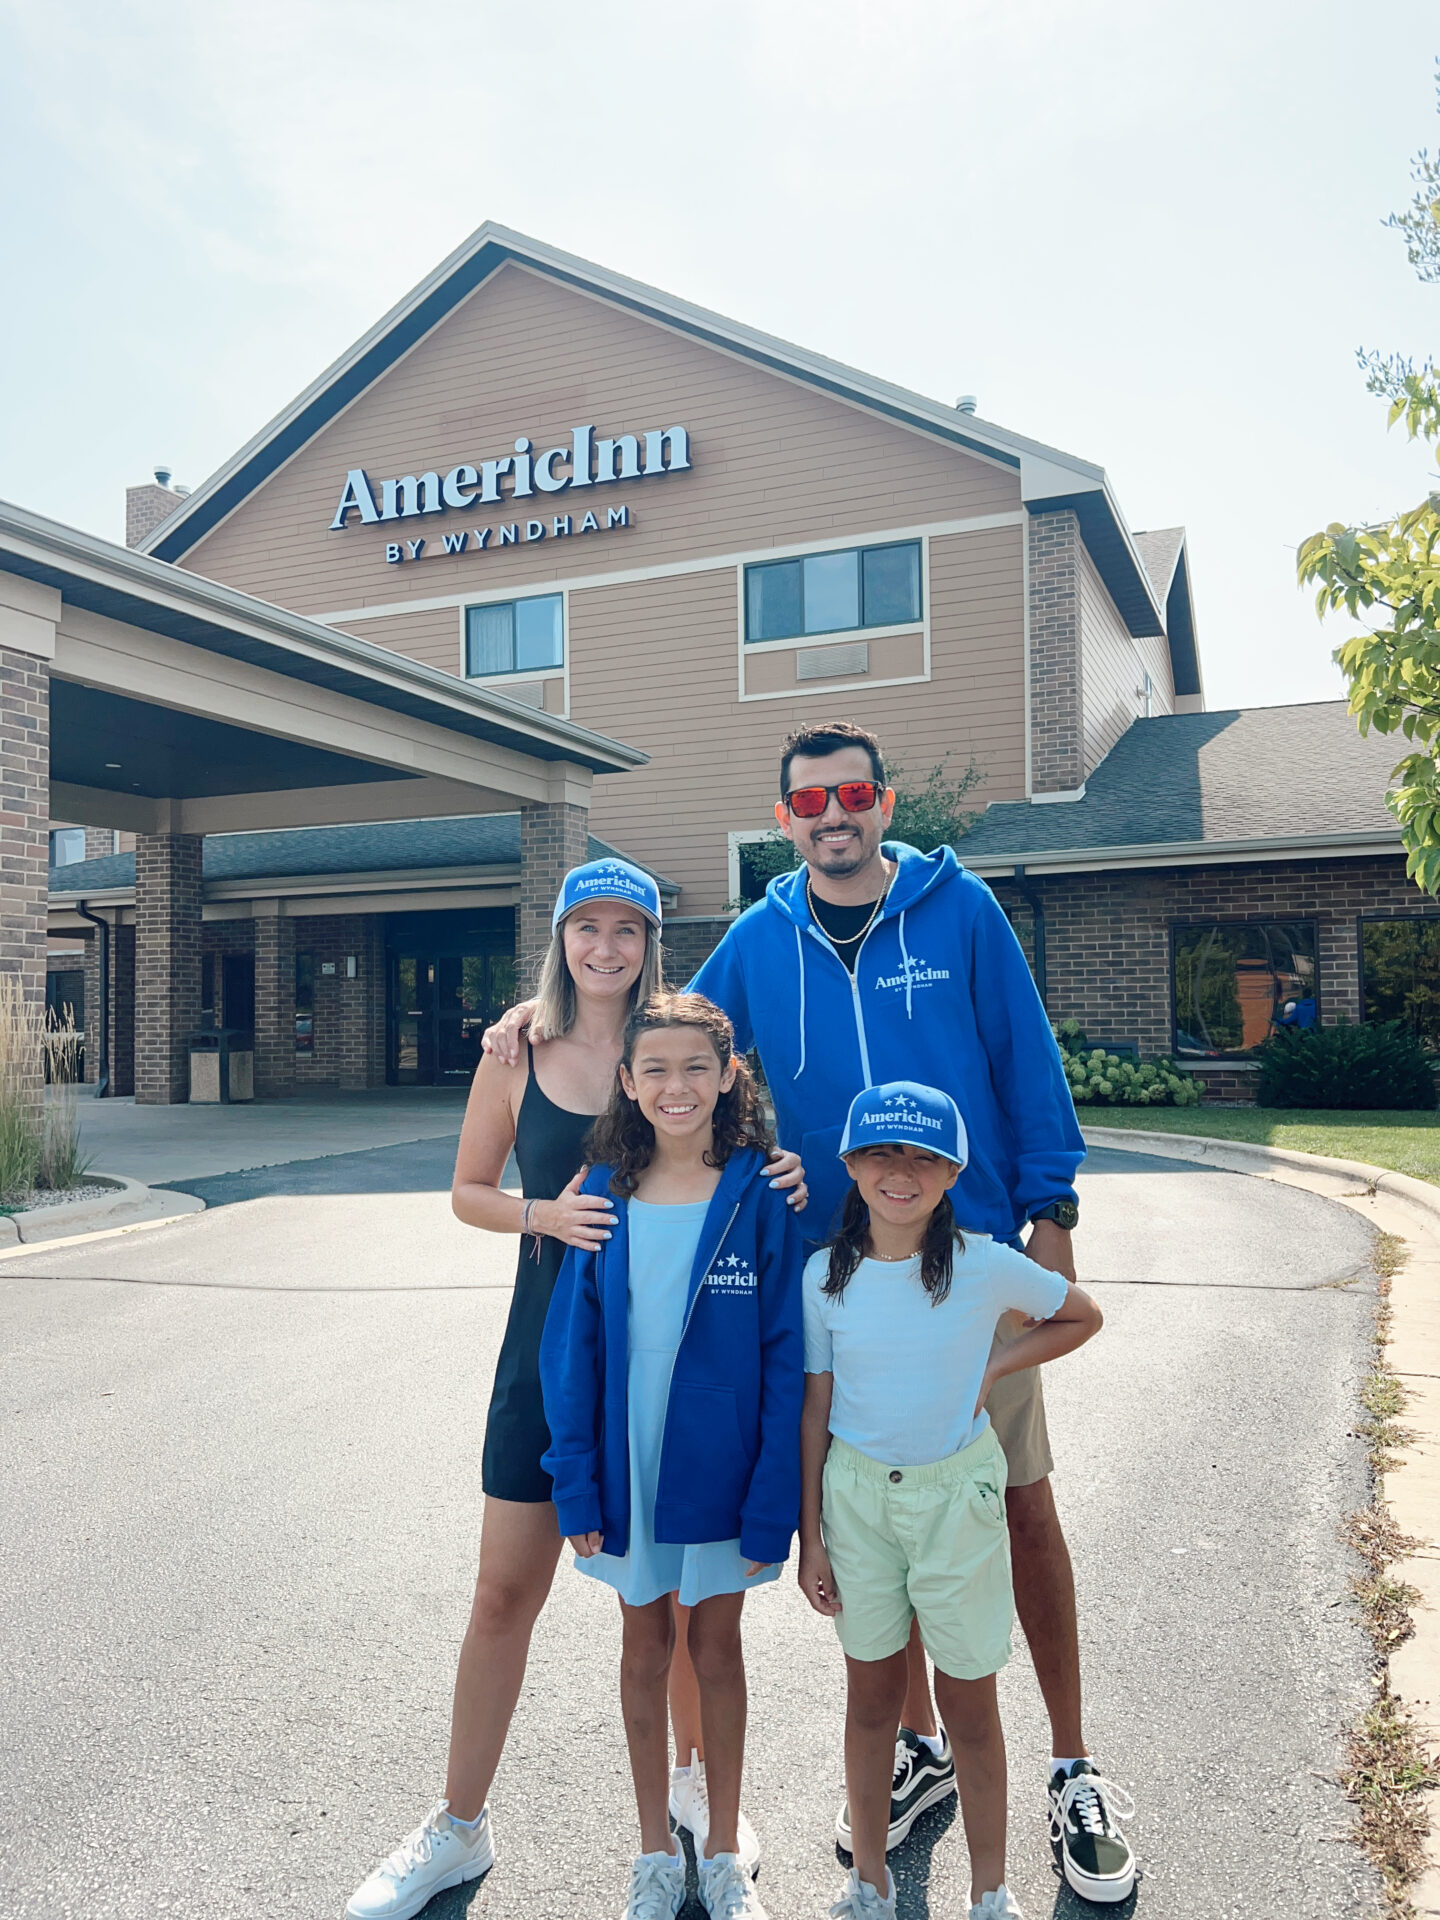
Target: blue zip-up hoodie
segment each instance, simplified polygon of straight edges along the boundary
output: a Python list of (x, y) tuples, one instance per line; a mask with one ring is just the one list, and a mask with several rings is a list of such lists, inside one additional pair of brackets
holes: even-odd
[[(707, 1211), (689, 1282), (686, 1318), (672, 1374), (662, 1442), (653, 1529), (657, 1542), (693, 1544), (736, 1539), (747, 1559), (771, 1565), (786, 1560), (800, 1511), (799, 1423), (804, 1384), (801, 1284), (804, 1246), (794, 1213), (767, 1180), (762, 1153), (743, 1148), (727, 1161)], [(630, 1516), (627, 1377), (629, 1244), (626, 1202), (620, 1198), (611, 1239), (596, 1250), (570, 1248), (558, 1276), (541, 1343), (540, 1374), (551, 1445), (544, 1458), (563, 1535), (602, 1532), (604, 1552), (618, 1556), (627, 1552)], [(581, 1192), (608, 1194), (611, 1169), (601, 1164), (588, 1173)]]
[(804, 1226), (817, 1240), (827, 1237), (849, 1185), (836, 1151), (851, 1100), (865, 1087), (908, 1078), (941, 1088), (956, 1101), (967, 1127), (970, 1157), (952, 1198), (961, 1225), (1010, 1241), (1036, 1209), (1074, 1194), (1073, 1180), (1085, 1150), (1057, 1046), (1017, 939), (989, 887), (961, 867), (951, 847), (924, 855), (901, 843), (885, 843), (884, 852), (898, 867), (882, 912), (860, 944), (853, 979), (809, 913), (805, 867), (770, 881), (765, 896), (736, 921), (690, 985), (722, 1007), (735, 1026), (737, 1051), (757, 1046), (777, 1116), (780, 1143), (801, 1155), (811, 1195)]

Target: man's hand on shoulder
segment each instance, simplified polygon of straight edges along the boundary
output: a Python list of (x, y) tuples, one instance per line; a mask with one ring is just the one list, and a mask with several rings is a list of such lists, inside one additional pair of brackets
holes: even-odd
[(482, 1036), (482, 1051), (491, 1054), (504, 1066), (514, 1066), (520, 1060), (523, 1035), (532, 1022), (537, 1003), (532, 1000), (520, 1002), (508, 1009), (498, 1022), (485, 1030)]

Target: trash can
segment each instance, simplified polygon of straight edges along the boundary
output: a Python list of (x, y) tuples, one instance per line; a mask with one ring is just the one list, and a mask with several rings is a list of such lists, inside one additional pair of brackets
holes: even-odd
[(189, 1045), (191, 1103), (230, 1103), (247, 1102), (253, 1099), (254, 1037), (248, 1029), (206, 1028), (192, 1032)]

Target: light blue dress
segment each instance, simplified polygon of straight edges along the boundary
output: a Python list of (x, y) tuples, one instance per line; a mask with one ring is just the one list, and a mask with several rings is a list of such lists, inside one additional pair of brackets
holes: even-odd
[(702, 1544), (656, 1543), (653, 1534), (654, 1509), (671, 1375), (683, 1329), (689, 1281), (709, 1202), (659, 1206), (632, 1199), (627, 1204), (629, 1244), (629, 1344), (627, 1378), (630, 1503), (629, 1549), (623, 1557), (603, 1553), (574, 1561), (580, 1572), (609, 1584), (632, 1606), (646, 1605), (673, 1591), (687, 1607), (715, 1595), (744, 1591), (779, 1578), (777, 1565), (747, 1580), (738, 1540)]

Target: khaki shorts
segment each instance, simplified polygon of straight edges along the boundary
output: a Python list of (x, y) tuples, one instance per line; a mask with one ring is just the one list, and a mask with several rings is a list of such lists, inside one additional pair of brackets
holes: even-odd
[[(986, 1404), (994, 1431), (1005, 1454), (1008, 1471), (1007, 1483), (1011, 1488), (1030, 1485), (1049, 1476), (1053, 1470), (1039, 1368), (1033, 1368), (1004, 1377), (995, 1384)], [(998, 1324), (991, 1351), (1014, 1341), (1025, 1328), (1022, 1315), (1007, 1312)]]
[(894, 1469), (863, 1454), (839, 1438), (832, 1438), (823, 1475), (822, 1528), (841, 1606), (834, 1625), (848, 1657), (868, 1663), (888, 1658), (905, 1648), (914, 1618), (936, 1667), (957, 1680), (979, 1679), (997, 1671), (1008, 1662), (1014, 1609), (1005, 1503), (1005, 1459), (989, 1426), (965, 1449), (939, 1462)]

